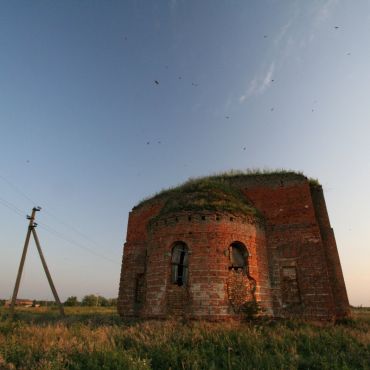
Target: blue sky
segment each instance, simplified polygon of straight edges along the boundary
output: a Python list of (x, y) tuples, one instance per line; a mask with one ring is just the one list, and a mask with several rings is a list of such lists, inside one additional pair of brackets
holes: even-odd
[[(117, 296), (123, 242), (125, 238), (128, 212), (142, 198), (192, 177), (233, 169), (262, 168), (285, 168), (303, 171), (306, 175), (318, 178), (324, 187), (331, 222), (335, 232), (350, 301), (354, 305), (369, 305), (370, 217), (370, 72), (370, 3), (366, 1), (323, 0), (319, 1), (138, 1), (112, 1), (1, 1), (0, 8), (0, 217), (1, 222), (0, 297), (9, 297), (12, 292), (27, 225), (24, 215), (36, 204), (44, 208), (37, 216), (40, 223), (38, 233), (61, 299), (95, 292), (108, 297)], [(34, 245), (31, 244), (20, 292), (21, 297), (52, 298)]]

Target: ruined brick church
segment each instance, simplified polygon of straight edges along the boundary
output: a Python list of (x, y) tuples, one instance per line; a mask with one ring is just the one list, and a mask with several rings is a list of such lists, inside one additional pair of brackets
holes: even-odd
[(166, 318), (172, 316), (180, 316), (192, 319), (218, 320), (242, 317), (246, 307), (256, 302), (260, 308), (260, 314), (275, 317), (293, 317), (318, 320), (333, 320), (345, 317), (349, 314), (349, 304), (334, 235), (329, 219), (321, 185), (300, 173), (278, 171), (267, 173), (253, 173), (221, 175), (192, 180), (176, 188), (165, 191), (140, 203), (130, 212), (120, 282), (118, 308), (120, 315), (126, 318)]

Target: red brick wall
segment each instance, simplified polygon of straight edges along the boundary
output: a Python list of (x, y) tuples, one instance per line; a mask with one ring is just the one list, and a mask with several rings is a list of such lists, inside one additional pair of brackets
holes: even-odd
[(138, 298), (136, 293), (138, 281), (140, 274), (145, 274), (146, 253), (148, 236), (147, 229), (147, 224), (151, 218), (157, 215), (163, 204), (161, 203), (152, 203), (149, 205), (130, 212), (128, 222), (127, 237), (124, 247), (118, 301), (118, 312), (124, 317), (137, 316), (143, 303), (137, 302)]
[[(245, 194), (264, 215), (266, 220), (266, 233), (273, 301), (274, 316), (324, 319), (336, 318), (335, 304), (331, 286), (331, 277), (329, 276), (328, 261), (326, 257), (326, 247), (323, 241), (318, 222), (316, 218), (315, 210), (308, 181), (292, 184), (286, 183), (273, 186), (261, 186), (245, 189)], [(291, 282), (291, 290), (298, 290), (300, 297), (300, 304), (283, 301), (286, 296), (287, 282), (283, 275), (284, 268), (295, 268), (297, 283)]]
[(336, 317), (340, 318), (348, 316), (350, 312), (349, 307), (349, 303), (344, 280), (338, 253), (334, 233), (331, 227), (324, 197), (322, 187), (320, 186), (311, 186), (311, 192), (316, 216), (320, 229), (322, 240), (324, 246), (326, 261), (328, 268), (330, 286), (331, 288), (334, 301), (335, 313)]
[[(235, 315), (228, 300), (227, 287), (230, 261), (229, 256), (229, 248), (232, 242), (239, 241), (246, 246), (250, 255), (248, 259), (250, 276), (257, 281), (256, 299), (267, 309), (271, 308), (269, 288), (267, 259), (263, 229), (251, 219), (228, 214), (214, 214), (205, 212), (195, 214), (183, 213), (164, 218), (152, 227), (148, 245), (147, 270), (147, 286), (146, 301), (144, 313), (144, 317), (163, 317), (173, 314), (183, 314), (191, 318), (219, 319)], [(172, 247), (176, 241), (184, 241), (189, 249), (189, 272), (188, 283), (184, 286), (179, 287), (171, 282), (171, 253)]]
[[(230, 304), (228, 295), (229, 267), (230, 263), (229, 250), (231, 243), (238, 241), (247, 246), (248, 254), (249, 275), (257, 282), (255, 297), (268, 314), (272, 314), (269, 286), (267, 258), (263, 228), (252, 219), (228, 214), (215, 214), (209, 213), (195, 214), (183, 213), (160, 219), (157, 223), (152, 225), (149, 234), (143, 225), (152, 217), (158, 213), (159, 205), (142, 208), (138, 213), (130, 213), (128, 238), (124, 250), (124, 260), (122, 272), (118, 307), (121, 315), (127, 317), (134, 316), (162, 318), (171, 315), (184, 315), (191, 318), (219, 319), (237, 315)], [(187, 285), (179, 287), (171, 282), (171, 256), (172, 246), (177, 241), (184, 241), (189, 249), (189, 273)], [(137, 303), (137, 277), (145, 274), (144, 300)]]
[[(297, 317), (311, 319), (330, 319), (343, 317), (349, 313), (348, 301), (333, 232), (330, 225), (321, 189), (311, 188), (308, 181), (302, 176), (296, 176), (290, 181), (286, 179), (261, 182), (260, 178), (238, 179), (235, 184), (262, 214), (264, 219), (258, 221), (250, 216), (234, 215), (225, 213), (219, 214), (204, 211), (196, 213), (182, 212), (161, 217), (151, 222), (152, 218), (158, 215), (166, 200), (153, 200), (130, 212), (121, 276), (118, 307), (119, 313), (125, 317), (163, 318), (173, 315), (182, 315), (190, 318), (221, 319), (239, 316), (234, 303), (251, 295), (242, 289), (236, 289), (232, 284), (243, 282), (256, 284), (255, 299), (261, 304), (265, 314), (280, 317)], [(178, 286), (171, 281), (171, 252), (173, 244), (178, 241), (185, 242), (190, 251), (188, 283), (184, 286)], [(236, 277), (230, 269), (229, 246), (236, 241), (243, 243), (248, 251), (249, 277)]]

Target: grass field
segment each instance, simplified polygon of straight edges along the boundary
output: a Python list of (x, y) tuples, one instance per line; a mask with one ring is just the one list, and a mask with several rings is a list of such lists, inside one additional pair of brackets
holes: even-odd
[(0, 369), (190, 369), (352, 369), (370, 369), (370, 309), (358, 309), (354, 311), (353, 319), (337, 325), (318, 325), (294, 321), (265, 322), (236, 324), (232, 323), (214, 324), (201, 322), (181, 323), (171, 320), (164, 322), (155, 321), (124, 323), (112, 308), (93, 308), (66, 308), (67, 317), (60, 319), (57, 310), (40, 308), (18, 310), (14, 322), (9, 322), (7, 309), (0, 309)]

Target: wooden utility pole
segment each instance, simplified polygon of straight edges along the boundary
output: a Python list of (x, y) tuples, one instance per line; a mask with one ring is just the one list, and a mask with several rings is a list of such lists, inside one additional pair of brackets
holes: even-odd
[(30, 219), (29, 224), (25, 242), (20, 263), (11, 303), (10, 310), (11, 317), (13, 317), (18, 293), (22, 274), (26, 257), (27, 252), (31, 234), (33, 235), (39, 255), (50, 286), (55, 300), (59, 307), (60, 313), (64, 317), (64, 310), (59, 298), (44, 257), (38, 237), (35, 229), (38, 224), (34, 222), (35, 220), (36, 213), (42, 209), (39, 207), (34, 207), (32, 210), (31, 216), (27, 216), (27, 219)]

